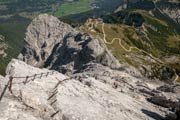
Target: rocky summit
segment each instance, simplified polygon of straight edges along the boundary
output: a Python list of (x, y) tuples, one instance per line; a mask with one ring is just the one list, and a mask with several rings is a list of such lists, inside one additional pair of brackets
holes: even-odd
[(0, 120), (133, 120), (180, 120), (180, 84), (174, 82), (170, 84), (159, 81), (153, 81), (146, 78), (141, 75), (136, 68), (124, 64), (120, 64), (117, 59), (113, 56), (111, 52), (106, 46), (103, 40), (99, 37), (94, 37), (84, 32), (80, 32), (69, 25), (58, 20), (57, 18), (47, 14), (43, 14), (36, 17), (28, 27), (25, 39), (25, 45), (19, 57), (19, 60), (13, 59), (6, 68), (6, 77), (0, 77)]
[(31, 65), (41, 67), (43, 66), (60, 71), (64, 73), (69, 72), (73, 72), (73, 70), (78, 70), (81, 68), (87, 63), (95, 61), (103, 64), (108, 66), (112, 68), (119, 68), (120, 66), (118, 62), (106, 47), (102, 40), (100, 39), (96, 39), (86, 33), (84, 33), (77, 31), (68, 25), (60, 21), (55, 17), (51, 16), (47, 14), (42, 14), (44, 15), (40, 15), (32, 21), (32, 23), (28, 26), (25, 41), (25, 46), (23, 50), (22, 49), (22, 54), (19, 55), (19, 59), (20, 59)]

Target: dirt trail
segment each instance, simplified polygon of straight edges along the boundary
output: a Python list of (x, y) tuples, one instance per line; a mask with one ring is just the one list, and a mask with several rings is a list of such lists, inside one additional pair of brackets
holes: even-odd
[(132, 47), (132, 46), (128, 48), (130, 49), (127, 49), (127, 48), (123, 46), (121, 40), (122, 42), (121, 38), (114, 38), (109, 42), (107, 41), (106, 36), (107, 36), (105, 32), (104, 25), (106, 24), (102, 23), (102, 29), (103, 35), (103, 39), (105, 43), (110, 45), (114, 43), (115, 40), (119, 40), (119, 45), (127, 52), (132, 52), (133, 49), (135, 49), (146, 54), (154, 60), (161, 64), (164, 64), (164, 62), (163, 62), (157, 58), (155, 57), (151, 54), (143, 50), (136, 47)]
[[(136, 47), (132, 47), (132, 46), (128, 48), (130, 49), (127, 49), (127, 48), (123, 46), (121, 40), (122, 42), (121, 38), (113, 38), (109, 43), (106, 39), (106, 35), (104, 27), (104, 25), (106, 24), (102, 23), (102, 29), (103, 35), (103, 39), (105, 43), (110, 45), (113, 44), (115, 40), (119, 40), (119, 45), (127, 52), (132, 52), (133, 49), (135, 49), (139, 51), (144, 53), (150, 57), (154, 60), (161, 64), (164, 64), (164, 62), (163, 62), (157, 58), (155, 57), (151, 54), (143, 50)], [(178, 81), (179, 77), (180, 76), (176, 74), (176, 79), (175, 77), (174, 81)], [(94, 25), (97, 26), (97, 23)]]

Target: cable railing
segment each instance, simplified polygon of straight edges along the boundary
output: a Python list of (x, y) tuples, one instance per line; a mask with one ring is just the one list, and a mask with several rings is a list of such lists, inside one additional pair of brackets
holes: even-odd
[[(26, 79), (22, 82), (21, 83), (23, 83), (25, 85), (31, 81), (33, 81), (38, 78), (42, 79), (40, 78), (45, 77), (49, 77), (47, 76), (52, 75), (56, 72), (54, 71), (50, 71), (52, 72), (41, 73), (39, 74), (35, 74), (30, 76), (26, 76), (22, 77), (24, 76), (16, 77), (10, 76), (9, 79), (2, 92), (0, 95), (0, 102), (1, 102), (7, 90), (9, 89), (10, 93), (13, 94), (12, 89), (12, 85), (14, 85), (13, 80), (16, 79)], [(61, 83), (65, 81), (73, 79), (71, 78), (73, 77), (69, 77), (67, 78), (63, 79), (65, 80), (60, 80), (56, 78), (59, 82), (55, 85), (53, 89), (54, 90), (55, 90), (55, 92), (53, 91), (53, 93), (53, 94), (49, 96), (47, 100), (49, 101), (50, 100), (58, 93), (57, 88)], [(52, 118), (61, 111), (59, 110), (58, 110), (50, 116)], [(56, 100), (49, 104), (54, 105), (57, 100), (56, 98)], [(15, 83), (18, 84), (19, 84), (19, 83)]]
[(34, 79), (40, 78), (41, 79), (43, 77), (49, 77), (47, 76), (52, 75), (56, 72), (54, 71), (50, 71), (52, 72), (49, 72), (37, 74), (32, 75), (28, 76), (10, 76), (8, 81), (3, 90), (2, 89), (2, 93), (0, 95), (0, 102), (1, 102), (8, 88), (11, 94), (13, 93), (12, 90), (13, 80), (16, 79), (26, 79), (22, 82), (20, 83), (23, 83), (25, 85), (30, 82), (36, 80)]

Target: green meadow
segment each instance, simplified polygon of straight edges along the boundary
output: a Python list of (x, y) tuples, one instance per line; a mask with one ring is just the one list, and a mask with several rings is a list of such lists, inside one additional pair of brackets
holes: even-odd
[(91, 4), (95, 1), (93, 0), (78, 0), (80, 1), (72, 2), (67, 2), (63, 3), (55, 13), (56, 16), (65, 16), (73, 14), (76, 14), (89, 11), (90, 9), (91, 11)]
[(11, 20), (13, 21), (9, 21), (5, 23), (1, 23), (0, 26), (0, 34), (4, 36), (5, 36), (5, 43), (7, 44), (8, 48), (5, 52), (7, 53), (7, 56), (5, 58), (1, 58), (0, 61), (0, 74), (5, 74), (5, 69), (7, 65), (10, 61), (12, 58), (16, 58), (20, 52), (23, 46), (23, 42), (25, 35), (26, 28), (29, 23), (29, 21), (27, 20), (22, 20), (24, 21), (20, 20), (21, 21), (17, 20)]

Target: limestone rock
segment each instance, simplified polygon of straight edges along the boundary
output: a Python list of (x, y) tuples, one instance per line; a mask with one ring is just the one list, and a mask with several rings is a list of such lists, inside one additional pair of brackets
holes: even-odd
[(6, 55), (5, 50), (7, 49), (7, 45), (5, 43), (5, 37), (4, 36), (0, 35), (0, 58), (7, 56)]
[[(26, 63), (16, 60), (11, 60), (13, 61), (9, 64), (6, 72), (7, 74), (6, 78), (10, 77), (8, 76), (20, 77), (13, 79), (12, 88), (12, 95), (8, 90), (3, 99), (0, 103), (0, 109), (1, 111), (0, 116), (1, 120), (11, 119), (14, 120), (67, 120), (94, 120), (92, 119), (101, 120), (131, 120), (129, 119), (138, 120), (154, 120), (154, 118), (160, 120), (165, 118), (166, 112), (167, 111), (163, 112), (161, 107), (156, 107), (147, 101), (143, 95), (137, 93), (135, 83), (140, 80), (122, 71), (113, 70), (107, 67), (101, 65), (102, 71), (97, 74), (98, 76), (92, 77), (87, 74), (81, 75), (80, 79), (77, 77), (79, 73), (75, 77), (68, 79), (68, 77), (56, 72), (53, 74), (49, 74), (46, 78), (46, 76), (41, 77), (37, 76), (26, 84), (22, 83), (27, 79), (21, 77), (26, 76), (48, 72), (52, 72), (50, 70), (44, 69), (35, 68), (26, 64)], [(115, 76), (119, 75), (125, 79), (114, 80), (116, 79), (110, 76)], [(99, 75), (104, 73), (107, 83), (100, 79), (102, 77)], [(115, 81), (117, 83), (117, 87), (112, 86)], [(129, 83), (133, 83), (130, 86)], [(128, 92), (121, 92), (126, 91)]]
[(50, 69), (54, 69), (59, 71), (63, 73), (69, 72), (76, 71), (80, 69), (83, 69), (83, 66), (90, 62), (95, 62), (100, 63), (104, 65), (109, 66), (112, 68), (119, 68), (120, 66), (119, 62), (115, 59), (115, 58), (108, 50), (101, 39), (93, 39), (92, 37), (85, 33), (81, 33), (77, 34), (70, 34), (63, 40), (63, 44), (58, 46), (57, 48), (52, 54), (47, 61), (46, 64)]
[(176, 22), (179, 23), (180, 23), (180, 9), (178, 8), (172, 8), (168, 6), (165, 7), (161, 6), (162, 11)]
[(56, 45), (61, 42), (66, 35), (73, 30), (69, 25), (62, 22), (58, 20), (59, 19), (55, 17), (47, 14), (41, 14), (31, 22), (32, 23), (28, 26), (25, 39), (25, 45), (21, 55), (20, 54), (19, 58), (34, 66), (40, 66), (45, 62), (52, 52), (55, 46)]
[(2, 91), (3, 87), (3, 83), (4, 77), (0, 75), (0, 91)]
[(172, 120), (179, 120), (180, 102), (180, 94), (178, 88), (179, 88), (179, 84), (167, 85), (168, 84), (161, 86), (156, 89), (161, 91), (158, 92), (160, 93), (154, 93), (148, 100), (153, 103), (157, 105), (165, 107), (171, 110), (172, 111), (168, 114), (167, 115), (168, 118)]
[(165, 107), (169, 107), (169, 108), (173, 106), (174, 106), (174, 104), (178, 102), (178, 100), (176, 96), (173, 96), (168, 94), (164, 94), (160, 93), (161, 94), (155, 94), (151, 99), (150, 97), (150, 101), (158, 105)]
[(108, 50), (105, 45), (103, 41), (99, 38), (96, 39), (89, 35), (88, 34), (77, 31), (68, 25), (60, 21), (55, 17), (46, 14), (42, 14), (35, 18), (29, 26), (27, 30), (25, 41), (25, 46), (22, 52), (19, 56), (19, 60), (20, 59), (31, 65), (40, 67), (45, 65), (47, 67), (51, 69), (54, 69), (64, 73), (69, 71), (71, 72), (74, 70), (79, 69), (85, 64), (89, 62), (97, 62), (110, 67), (113, 68), (119, 68), (120, 66), (119, 62), (115, 58)]

